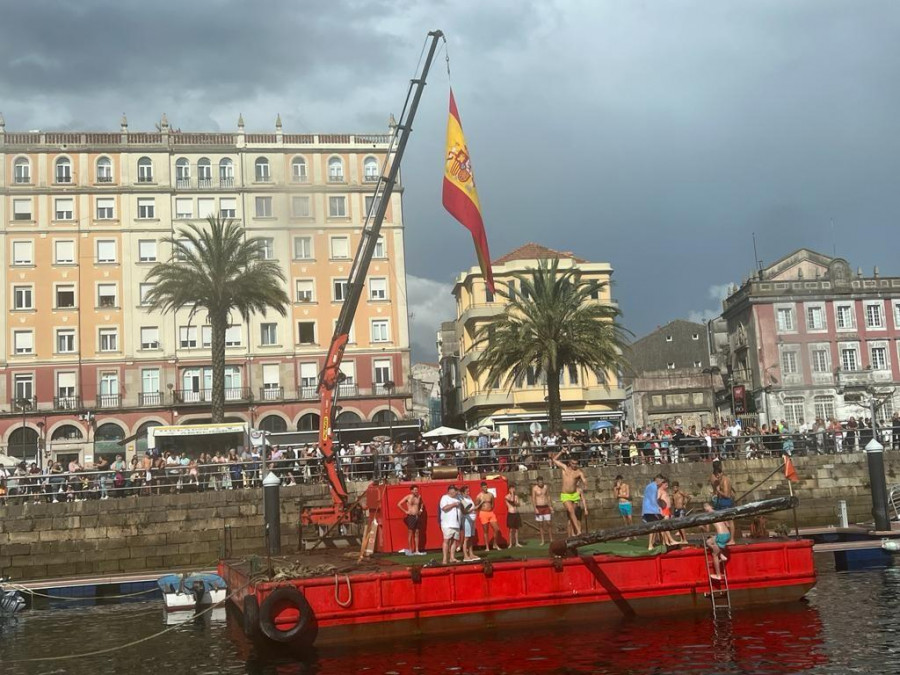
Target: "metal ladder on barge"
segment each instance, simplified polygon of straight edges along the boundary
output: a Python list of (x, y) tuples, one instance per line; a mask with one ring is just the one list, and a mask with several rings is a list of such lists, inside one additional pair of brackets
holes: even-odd
[(712, 611), (714, 620), (723, 619), (730, 619), (732, 610), (727, 572), (727, 563), (721, 563), (720, 567), (721, 571), (721, 577), (718, 581), (712, 578), (715, 571), (713, 559), (714, 553), (704, 540), (703, 545), (709, 589), (709, 595), (711, 602)]

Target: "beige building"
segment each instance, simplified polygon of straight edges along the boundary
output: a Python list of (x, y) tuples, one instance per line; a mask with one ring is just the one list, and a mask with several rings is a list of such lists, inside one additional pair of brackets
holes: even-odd
[[(9, 132), (0, 118), (0, 227), (3, 233), (0, 260), (6, 278), (0, 306), (8, 321), (0, 339), (0, 444), (21, 457), (34, 457), (38, 447), (48, 456), (91, 458), (95, 451), (123, 450), (118, 441), (137, 435), (129, 450), (138, 450), (147, 426), (196, 421), (209, 416), (210, 332), (203, 316), (156, 314), (145, 309), (146, 277), (153, 265), (172, 255), (164, 240), (189, 223), (199, 223), (215, 212), (241, 221), (251, 235), (262, 237), (261, 255), (281, 263), (292, 303), (286, 318), (274, 313), (231, 326), (227, 335), (226, 415), (274, 431), (318, 427), (317, 379), (346, 291), (346, 280), (388, 148), (388, 134), (285, 134), (278, 119), (273, 133), (246, 133), (242, 118), (233, 133), (184, 133), (170, 128), (164, 116), (156, 133), (132, 132), (123, 116), (119, 132)], [(409, 349), (401, 195), (399, 188), (392, 196), (344, 360), (338, 424), (350, 425), (405, 415), (409, 402)], [(395, 385), (389, 404), (384, 384)]]
[[(473, 267), (457, 276), (453, 291), (457, 306), (456, 332), (459, 344), (459, 374), (462, 413), (469, 428), (485, 425), (498, 429), (504, 437), (526, 430), (536, 423), (547, 430), (546, 385), (542, 378), (530, 377), (510, 388), (502, 383), (490, 387), (485, 377), (476, 374), (476, 364), (482, 352), (474, 346), (477, 329), (505, 313), (505, 301), (489, 292), (479, 268)], [(564, 373), (560, 384), (564, 426), (574, 428), (588, 428), (591, 422), (602, 420), (616, 421), (622, 419), (621, 405), (626, 395), (616, 373), (597, 373), (584, 369)], [(530, 242), (493, 262), (495, 286), (515, 290), (515, 274), (538, 267), (542, 260), (559, 259), (561, 269), (578, 268), (586, 280), (598, 280), (606, 284), (596, 301), (611, 303), (610, 282), (613, 269), (608, 263), (589, 262), (570, 253), (557, 251)]]

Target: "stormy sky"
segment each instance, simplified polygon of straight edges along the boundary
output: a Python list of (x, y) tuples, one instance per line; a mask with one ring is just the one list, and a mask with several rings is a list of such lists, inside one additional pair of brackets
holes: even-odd
[[(756, 232), (760, 259), (767, 264), (801, 246), (846, 257), (852, 266), (899, 275), (900, 132), (900, 4), (895, 0), (453, 0), (274, 0), (106, 1), (4, 0), (0, 32), (0, 105), (9, 129), (116, 129), (124, 111), (133, 130), (152, 129), (162, 112), (181, 130), (233, 130), (242, 112), (249, 131), (270, 131), (279, 112), (287, 133), (384, 131), (389, 113), (398, 114), (427, 30), (440, 27), (447, 35), (454, 89), (473, 158), (493, 258), (531, 241), (612, 264), (625, 324), (639, 336), (674, 318), (699, 318), (715, 312), (727, 283), (739, 283), (754, 267), (751, 233)], [(449, 79), (442, 60), (432, 72), (404, 162), (406, 242), (415, 359), (435, 360), (434, 335), (440, 321), (455, 314), (449, 288), (460, 270), (476, 263), (468, 234), (443, 211), (439, 199)]]

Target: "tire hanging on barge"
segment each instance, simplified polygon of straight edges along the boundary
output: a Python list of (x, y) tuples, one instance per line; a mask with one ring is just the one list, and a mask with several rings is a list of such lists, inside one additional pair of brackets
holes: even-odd
[[(259, 626), (263, 634), (272, 641), (283, 644), (310, 645), (314, 642), (317, 634), (315, 617), (311, 607), (304, 596), (295, 588), (291, 586), (283, 586), (273, 591), (263, 602), (259, 609)], [(279, 627), (277, 623), (278, 617), (286, 612), (291, 613), (296, 612), (296, 623), (286, 629)]]

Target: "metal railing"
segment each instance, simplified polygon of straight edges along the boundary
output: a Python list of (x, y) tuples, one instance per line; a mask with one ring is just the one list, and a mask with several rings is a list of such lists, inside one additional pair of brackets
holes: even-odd
[[(178, 390), (173, 391), (173, 402), (176, 404), (191, 404), (211, 401), (212, 389), (186, 390), (182, 389)], [(225, 388), (225, 401), (249, 401), (252, 397), (250, 388), (242, 387), (237, 388)]]
[(77, 396), (58, 396), (53, 398), (53, 406), (54, 410), (77, 410), (81, 408), (81, 398)]
[(157, 406), (163, 404), (163, 396), (161, 392), (139, 392), (138, 397), (138, 402), (140, 406)]
[(284, 399), (284, 388), (280, 386), (275, 387), (262, 387), (259, 391), (259, 399), (262, 401), (280, 401)]
[(101, 394), (97, 396), (96, 403), (98, 408), (117, 408), (121, 406), (121, 394)]

